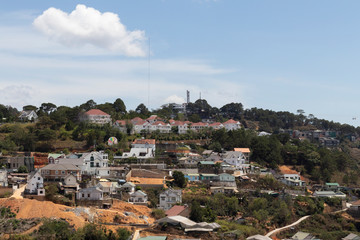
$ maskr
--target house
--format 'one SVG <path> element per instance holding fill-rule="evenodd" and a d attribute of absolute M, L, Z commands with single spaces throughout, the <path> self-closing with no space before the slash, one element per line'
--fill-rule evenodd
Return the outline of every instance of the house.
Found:
<path fill-rule="evenodd" d="M 34 110 L 25 110 L 21 112 L 18 118 L 20 119 L 18 120 L 25 121 L 36 121 L 38 118 L 38 116 Z"/>
<path fill-rule="evenodd" d="M 229 120 L 223 123 L 223 125 L 227 131 L 236 130 L 241 128 L 241 125 L 239 121 L 236 121 L 232 119 Z"/>
<path fill-rule="evenodd" d="M 87 188 L 81 189 L 76 193 L 76 195 L 77 200 L 88 200 L 92 201 L 103 200 L 103 194 L 102 190 L 101 190 L 97 187 L 91 187 Z"/>
<path fill-rule="evenodd" d="M 165 212 L 166 216 L 175 216 L 179 215 L 185 217 L 189 217 L 191 209 L 186 205 L 175 205 Z"/>
<path fill-rule="evenodd" d="M 218 130 L 224 128 L 224 125 L 222 123 L 218 122 L 216 122 L 209 124 L 208 127 L 213 128 L 211 129 Z"/>
<path fill-rule="evenodd" d="M 108 154 L 103 151 L 92 151 L 92 152 L 72 154 L 69 155 L 64 158 L 59 158 L 58 160 L 59 164 L 72 164 L 81 169 L 81 174 L 86 175 L 107 176 L 111 175 L 110 174 L 109 169 L 105 169 L 108 167 Z"/>
<path fill-rule="evenodd" d="M 8 157 L 7 160 L 7 169 L 11 172 L 17 171 L 18 168 L 22 166 L 24 166 L 27 168 L 28 172 L 31 172 L 35 170 L 34 164 L 35 166 L 35 161 L 34 156 L 31 156 L 31 153 L 25 153 L 24 156 Z"/>
<path fill-rule="evenodd" d="M 214 194 L 220 193 L 228 195 L 233 195 L 233 194 L 238 192 L 237 187 L 231 187 L 222 186 L 218 187 L 210 187 L 210 191 L 213 195 Z"/>
<path fill-rule="evenodd" d="M 100 181 L 96 186 L 97 187 L 101 190 L 102 190 L 104 194 L 110 195 L 112 194 L 116 194 L 116 189 L 118 189 L 120 187 L 117 182 L 104 181 Z"/>
<path fill-rule="evenodd" d="M 25 193 L 30 194 L 43 195 L 43 196 L 45 195 L 45 191 L 44 186 L 43 184 L 44 180 L 39 170 L 35 171 L 37 172 L 34 172 L 28 176 L 28 180 L 27 184 L 25 188 Z"/>
<path fill-rule="evenodd" d="M 134 204 L 137 205 L 147 205 L 147 203 L 148 199 L 147 194 L 140 190 L 137 190 L 137 191 L 130 194 L 129 202 Z"/>
<path fill-rule="evenodd" d="M 124 152 L 122 156 L 122 158 L 128 158 L 132 157 L 140 159 L 144 159 L 153 158 L 155 157 L 155 149 L 156 151 L 155 139 L 137 139 L 132 143 L 132 147 L 130 151 L 131 152 Z"/>
<path fill-rule="evenodd" d="M 358 235 L 351 233 L 350 234 L 343 238 L 341 239 L 344 240 L 360 240 L 360 237 Z"/>
<path fill-rule="evenodd" d="M 227 173 L 222 173 L 218 175 L 218 181 L 223 182 L 235 182 L 235 176 L 232 175 Z"/>
<path fill-rule="evenodd" d="M 69 175 L 70 174 L 74 175 L 76 177 L 77 181 L 81 181 L 81 169 L 72 164 L 50 164 L 40 169 L 42 170 L 41 171 L 41 175 L 45 180 L 52 181 L 63 181 L 65 177 Z"/>
<path fill-rule="evenodd" d="M 137 186 L 133 183 L 131 182 L 127 182 L 120 187 L 123 191 L 131 193 L 135 192 L 135 187 Z"/>
<path fill-rule="evenodd" d="M 248 164 L 249 163 L 246 159 L 243 153 L 239 151 L 227 151 L 223 156 L 223 161 L 233 166 L 237 169 L 243 168 L 244 166 L 244 164 Z"/>
<path fill-rule="evenodd" d="M 60 185 L 60 188 L 67 194 L 71 192 L 75 192 L 79 190 L 79 184 L 78 184 L 76 176 L 72 175 L 73 174 L 68 174 L 59 185 Z"/>
<path fill-rule="evenodd" d="M 242 152 L 244 156 L 246 162 L 249 163 L 250 161 L 250 156 L 251 152 L 249 148 L 234 148 L 234 151 L 238 152 Z"/>
<path fill-rule="evenodd" d="M 281 176 L 281 182 L 289 186 L 304 186 L 306 185 L 305 181 L 303 181 L 300 175 L 300 173 L 294 170 L 293 170 L 286 166 L 280 166 L 279 168 Z"/>
<path fill-rule="evenodd" d="M 0 172 L 0 187 L 7 187 L 8 185 L 8 173 L 5 169 L 1 169 Z"/>
<path fill-rule="evenodd" d="M 60 157 L 61 158 L 65 158 L 65 154 L 49 153 L 48 156 L 48 162 L 49 164 L 54 163 L 58 163 Z"/>
<path fill-rule="evenodd" d="M 103 125 L 111 122 L 111 116 L 108 114 L 98 109 L 92 109 L 82 114 L 81 118 L 80 116 L 80 121 L 83 121 L 95 124 L 98 124 Z"/>
<path fill-rule="evenodd" d="M 336 192 L 340 190 L 340 185 L 337 183 L 325 183 L 325 190 L 328 191 L 332 191 Z"/>
<path fill-rule="evenodd" d="M 184 175 L 187 180 L 191 182 L 195 181 L 199 181 L 200 179 L 200 175 L 198 174 L 186 174 Z"/>
<path fill-rule="evenodd" d="M 200 122 L 196 122 L 198 123 L 194 123 L 190 124 L 190 130 L 198 132 L 199 131 L 202 129 L 206 128 L 207 126 L 208 128 L 208 124 L 206 123 Z"/>
<path fill-rule="evenodd" d="M 346 194 L 345 194 L 341 192 L 336 192 L 336 193 L 332 191 L 315 191 L 313 194 L 314 197 L 321 197 L 336 198 L 340 198 L 344 199 L 346 198 Z"/>
<path fill-rule="evenodd" d="M 200 180 L 203 181 L 216 181 L 218 179 L 218 175 L 216 174 L 207 174 L 203 173 L 201 174 L 200 175 Z"/>
<path fill-rule="evenodd" d="M 182 203 L 182 191 L 180 190 L 169 189 L 159 194 L 159 203 L 158 208 L 160 208 L 166 211 L 167 210 L 168 210 L 174 205 L 178 203 Z"/>
<path fill-rule="evenodd" d="M 312 235 L 312 234 L 304 232 L 298 231 L 300 232 L 298 232 L 289 239 L 285 239 L 288 240 L 320 240 L 316 238 Z"/>

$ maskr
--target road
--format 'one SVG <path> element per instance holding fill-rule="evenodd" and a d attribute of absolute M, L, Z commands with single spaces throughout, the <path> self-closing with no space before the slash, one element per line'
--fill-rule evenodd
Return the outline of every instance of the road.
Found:
<path fill-rule="evenodd" d="M 300 223 L 304 220 L 311 216 L 312 215 L 308 215 L 306 216 L 305 216 L 301 218 L 295 222 L 289 225 L 279 228 L 273 230 L 265 235 L 265 236 L 269 237 L 274 234 L 288 228 L 295 226 Z M 346 211 L 350 206 L 352 204 L 346 203 L 346 208 L 344 208 L 344 209 L 333 212 L 331 213 L 335 214 L 333 213 L 338 213 Z"/>
<path fill-rule="evenodd" d="M 306 216 L 305 216 L 301 218 L 295 222 L 289 225 L 279 228 L 276 229 L 272 231 L 265 235 L 265 236 L 269 237 L 275 233 L 276 233 L 283 230 L 294 226 L 298 224 L 304 220 L 311 216 L 312 215 L 308 215 Z"/>
<path fill-rule="evenodd" d="M 23 193 L 25 190 L 26 184 L 21 187 L 15 190 L 12 196 L 10 197 L 17 199 L 23 199 Z"/>

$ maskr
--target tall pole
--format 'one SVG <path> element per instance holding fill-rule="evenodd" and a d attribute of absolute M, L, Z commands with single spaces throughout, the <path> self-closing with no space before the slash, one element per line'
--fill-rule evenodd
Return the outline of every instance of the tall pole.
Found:
<path fill-rule="evenodd" d="M 149 36 L 148 45 L 148 109 L 150 109 L 150 38 Z"/>

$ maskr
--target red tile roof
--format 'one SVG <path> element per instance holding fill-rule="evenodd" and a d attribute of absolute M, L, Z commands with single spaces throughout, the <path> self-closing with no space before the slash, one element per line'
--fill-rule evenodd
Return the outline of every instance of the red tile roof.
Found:
<path fill-rule="evenodd" d="M 132 143 L 135 144 L 147 144 L 145 143 L 150 144 L 155 144 L 155 139 L 137 139 Z"/>
<path fill-rule="evenodd" d="M 208 125 L 205 123 L 200 122 L 196 123 L 193 123 L 192 126 L 204 126 Z"/>
<path fill-rule="evenodd" d="M 89 115 L 99 115 L 108 116 L 110 115 L 98 109 L 92 109 L 88 111 L 84 114 Z"/>
<path fill-rule="evenodd" d="M 239 122 L 232 119 L 229 119 L 229 120 L 223 123 L 224 124 L 236 124 Z"/>
<path fill-rule="evenodd" d="M 117 120 L 116 122 L 120 125 L 121 125 L 125 126 L 127 121 L 125 120 Z"/>
<path fill-rule="evenodd" d="M 139 117 L 134 117 L 136 118 L 131 119 L 131 122 L 134 124 L 138 122 L 139 121 L 145 121 Z"/>
<path fill-rule="evenodd" d="M 161 121 L 157 121 L 152 124 L 153 125 L 167 125 L 163 122 Z"/>
<path fill-rule="evenodd" d="M 209 125 L 210 126 L 220 126 L 222 124 L 219 122 L 215 122 Z"/>
<path fill-rule="evenodd" d="M 185 206 L 175 205 L 164 213 L 168 216 L 174 216 L 178 215 L 182 212 L 188 207 Z"/>

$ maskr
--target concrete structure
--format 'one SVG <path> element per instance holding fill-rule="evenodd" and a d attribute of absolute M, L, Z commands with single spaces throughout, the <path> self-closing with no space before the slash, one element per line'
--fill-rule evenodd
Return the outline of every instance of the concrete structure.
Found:
<path fill-rule="evenodd" d="M 45 180 L 54 181 L 63 181 L 64 178 L 70 174 L 74 175 L 76 177 L 77 181 L 81 181 L 81 169 L 72 164 L 50 164 L 40 169 L 42 170 L 41 171 L 41 175 Z"/>
<path fill-rule="evenodd" d="M 147 194 L 140 190 L 138 190 L 135 192 L 130 194 L 129 202 L 137 205 L 147 205 L 148 197 L 147 199 Z"/>
<path fill-rule="evenodd" d="M 248 164 L 249 163 L 246 159 L 244 154 L 242 152 L 238 151 L 227 151 L 223 156 L 223 161 L 233 166 L 237 169 L 243 168 L 244 166 L 244 164 Z"/>
<path fill-rule="evenodd" d="M 77 199 L 80 200 L 95 200 L 95 201 L 99 200 L 103 200 L 103 194 L 102 190 L 101 190 L 97 187 L 92 187 L 88 188 L 80 189 L 76 194 Z"/>
<path fill-rule="evenodd" d="M 155 139 L 137 139 L 132 143 L 132 147 L 130 151 L 131 152 L 124 152 L 122 156 L 122 158 L 128 158 L 132 157 L 140 159 L 144 159 L 153 158 L 155 157 L 155 152 L 156 148 Z"/>
<path fill-rule="evenodd" d="M 0 172 L 0 187 L 8 187 L 8 173 L 5 169 L 1 169 Z"/>
<path fill-rule="evenodd" d="M 160 194 L 159 197 L 159 203 L 158 208 L 160 208 L 166 211 L 168 210 L 174 205 L 178 203 L 182 203 L 182 191 L 180 190 L 168 189 Z"/>
<path fill-rule="evenodd" d="M 292 186 L 304 186 L 306 185 L 305 181 L 302 180 L 301 177 L 300 173 L 294 170 L 293 170 L 286 166 L 279 166 L 281 177 L 281 182 L 282 182 L 287 185 Z"/>

